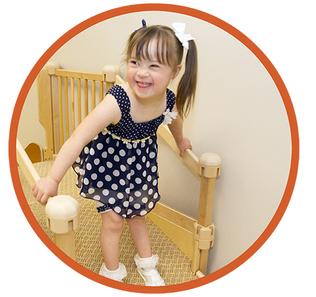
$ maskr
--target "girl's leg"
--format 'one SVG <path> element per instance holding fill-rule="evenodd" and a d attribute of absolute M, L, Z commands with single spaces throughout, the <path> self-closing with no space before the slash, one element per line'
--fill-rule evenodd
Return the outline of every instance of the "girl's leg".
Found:
<path fill-rule="evenodd" d="M 101 237 L 101 244 L 104 262 L 106 268 L 110 270 L 114 270 L 118 269 L 119 265 L 119 243 L 120 237 L 122 233 L 123 227 L 123 218 L 111 210 L 103 213 L 101 213 L 102 222 Z"/>
<path fill-rule="evenodd" d="M 152 255 L 151 246 L 149 237 L 144 217 L 135 216 L 134 218 L 128 219 L 127 220 L 128 225 L 137 250 L 140 257 L 143 258 L 151 257 Z"/>
<path fill-rule="evenodd" d="M 134 260 L 137 267 L 137 270 L 141 276 L 144 280 L 146 286 L 164 286 L 165 284 L 159 273 L 156 268 L 159 259 L 158 255 L 152 255 L 151 246 L 147 229 L 144 217 L 135 217 L 127 221 L 134 241 L 138 252 L 139 253 L 135 255 Z"/>

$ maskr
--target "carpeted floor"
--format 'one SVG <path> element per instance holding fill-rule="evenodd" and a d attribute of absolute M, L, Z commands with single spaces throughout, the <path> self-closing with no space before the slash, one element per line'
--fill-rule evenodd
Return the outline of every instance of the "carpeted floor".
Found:
<path fill-rule="evenodd" d="M 100 215 L 95 211 L 95 202 L 88 199 L 83 198 L 78 195 L 78 189 L 75 185 L 75 174 L 71 168 L 65 176 L 59 187 L 59 194 L 65 194 L 70 195 L 80 202 L 79 227 L 75 234 L 77 260 L 79 264 L 95 272 L 98 272 L 102 262 L 101 248 L 99 239 L 101 223 Z M 149 218 L 146 219 L 154 253 L 158 254 L 160 258 L 160 262 L 158 268 L 167 285 L 177 284 L 196 279 L 190 269 L 190 261 L 168 238 Z M 126 265 L 128 272 L 128 276 L 125 280 L 126 283 L 142 285 L 143 281 L 136 271 L 136 267 L 133 260 L 136 251 L 126 223 L 124 229 L 121 239 L 120 246 L 120 261 Z M 20 174 L 23 189 L 29 205 L 36 218 L 41 226 L 52 240 L 54 235 L 47 229 L 43 206 L 33 199 L 30 189 L 23 175 Z M 44 176 L 47 172 L 52 163 L 50 162 L 42 162 L 33 164 L 41 176 Z"/>

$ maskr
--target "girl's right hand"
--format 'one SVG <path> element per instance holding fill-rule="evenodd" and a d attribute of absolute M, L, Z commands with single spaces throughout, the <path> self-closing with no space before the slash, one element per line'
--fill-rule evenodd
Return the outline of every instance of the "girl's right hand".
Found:
<path fill-rule="evenodd" d="M 192 146 L 191 142 L 188 138 L 184 137 L 180 140 L 181 141 L 176 142 L 180 152 L 180 156 L 183 157 L 184 154 L 187 149 L 191 149 L 192 151 Z"/>
<path fill-rule="evenodd" d="M 40 202 L 42 204 L 46 204 L 49 198 L 57 195 L 58 187 L 58 183 L 52 178 L 48 176 L 47 177 L 41 178 L 40 178 L 32 188 L 32 194 L 36 200 Z"/>

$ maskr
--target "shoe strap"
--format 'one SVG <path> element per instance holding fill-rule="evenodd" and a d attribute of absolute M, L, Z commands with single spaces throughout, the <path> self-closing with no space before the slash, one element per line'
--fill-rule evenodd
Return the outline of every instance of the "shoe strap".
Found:
<path fill-rule="evenodd" d="M 145 258 L 140 258 L 138 254 L 134 257 L 134 259 L 137 267 L 138 267 L 142 269 L 154 269 L 158 263 L 159 259 L 158 255 L 152 255 L 151 257 Z"/>

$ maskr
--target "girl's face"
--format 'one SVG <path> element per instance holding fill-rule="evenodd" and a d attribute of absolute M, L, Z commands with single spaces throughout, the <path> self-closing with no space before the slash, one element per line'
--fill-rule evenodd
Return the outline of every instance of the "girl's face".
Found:
<path fill-rule="evenodd" d="M 134 50 L 127 64 L 127 80 L 132 91 L 137 99 L 158 100 L 165 98 L 166 94 L 166 89 L 173 78 L 177 75 L 179 67 L 178 65 L 176 70 L 172 69 L 169 65 L 159 63 L 155 56 L 156 46 L 153 41 L 153 45 L 149 47 L 149 52 L 150 54 L 148 59 L 142 59 L 138 60 Z"/>

